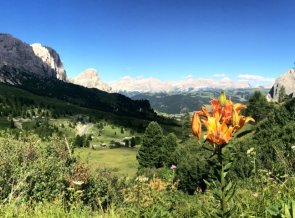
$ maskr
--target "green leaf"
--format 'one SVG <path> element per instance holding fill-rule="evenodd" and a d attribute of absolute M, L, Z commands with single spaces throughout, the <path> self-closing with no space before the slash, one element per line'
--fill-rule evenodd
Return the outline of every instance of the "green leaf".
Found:
<path fill-rule="evenodd" d="M 211 187 L 211 183 L 204 179 L 203 180 L 208 187 Z"/>
<path fill-rule="evenodd" d="M 213 214 L 213 216 L 218 218 L 223 217 L 223 213 L 220 209 L 216 209 L 215 213 L 217 214 Z"/>
<path fill-rule="evenodd" d="M 291 204 L 292 208 L 292 217 L 295 217 L 295 202 L 293 199 Z"/>
<path fill-rule="evenodd" d="M 224 190 L 226 192 L 228 192 L 232 187 L 232 182 L 230 181 L 226 186 Z"/>
<path fill-rule="evenodd" d="M 285 212 L 284 216 L 287 218 L 292 218 L 289 210 L 289 207 L 286 203 L 284 206 L 284 214 Z"/>
<path fill-rule="evenodd" d="M 224 215 L 224 217 L 230 217 L 228 218 L 232 217 L 232 215 L 234 211 L 235 207 L 233 207 L 227 211 Z"/>
<path fill-rule="evenodd" d="M 229 201 L 230 200 L 234 197 L 236 190 L 236 185 L 234 185 L 230 192 L 225 196 L 225 201 Z"/>
<path fill-rule="evenodd" d="M 222 194 L 221 190 L 215 189 L 214 191 L 213 189 L 213 194 L 216 199 L 221 200 L 222 198 Z"/>
<path fill-rule="evenodd" d="M 229 170 L 232 166 L 232 162 L 229 162 L 229 163 L 225 165 L 224 170 L 225 171 Z"/>
<path fill-rule="evenodd" d="M 280 213 L 279 206 L 277 205 L 271 205 L 267 207 L 266 210 L 269 214 L 274 216 L 279 214 Z"/>
<path fill-rule="evenodd" d="M 228 172 L 224 172 L 222 173 L 224 178 L 225 178 Z"/>

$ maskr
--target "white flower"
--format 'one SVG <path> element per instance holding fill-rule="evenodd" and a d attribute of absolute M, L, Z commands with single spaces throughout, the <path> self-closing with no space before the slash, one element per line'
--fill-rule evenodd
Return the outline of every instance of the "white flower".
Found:
<path fill-rule="evenodd" d="M 135 181 L 144 182 L 148 181 L 148 178 L 143 176 L 138 176 Z"/>

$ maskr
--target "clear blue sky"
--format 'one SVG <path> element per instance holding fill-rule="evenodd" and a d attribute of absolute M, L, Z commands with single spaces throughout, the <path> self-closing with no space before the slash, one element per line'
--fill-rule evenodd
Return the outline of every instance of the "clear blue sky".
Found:
<path fill-rule="evenodd" d="M 217 73 L 223 73 L 232 78 L 236 77 L 241 74 L 253 74 L 265 77 L 276 77 L 286 70 L 292 67 L 295 60 L 295 0 L 289 0 L 23 0 L 1 1 L 1 18 L 0 22 L 1 32 L 9 33 L 28 43 L 39 42 L 44 45 L 53 47 L 60 55 L 69 76 L 73 76 L 85 69 L 91 67 L 97 68 L 103 80 L 108 81 L 116 80 L 126 75 L 135 76 L 156 77 L 163 80 L 174 80 L 181 79 L 189 75 L 196 77 L 209 77 Z"/>

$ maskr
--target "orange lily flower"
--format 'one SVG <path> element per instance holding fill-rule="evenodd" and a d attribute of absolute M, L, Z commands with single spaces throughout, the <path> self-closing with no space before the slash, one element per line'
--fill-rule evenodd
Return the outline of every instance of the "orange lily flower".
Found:
<path fill-rule="evenodd" d="M 256 122 L 252 117 L 246 117 L 239 115 L 242 109 L 246 107 L 246 105 L 239 103 L 233 104 L 230 99 L 227 100 L 223 91 L 218 99 L 211 100 L 211 110 L 209 113 L 204 105 L 200 111 L 195 111 L 192 122 L 192 131 L 198 140 L 201 138 L 201 120 L 207 129 L 207 133 L 204 135 L 204 139 L 212 143 L 212 144 L 220 146 L 220 148 L 229 142 L 234 133 L 243 127 L 246 123 L 251 121 Z"/>
<path fill-rule="evenodd" d="M 211 100 L 211 108 L 212 106 L 211 115 L 216 117 L 217 112 L 219 115 L 221 120 L 224 121 L 229 122 L 232 116 L 233 110 L 233 104 L 231 100 L 225 100 L 224 106 L 222 106 L 218 99 L 215 99 Z"/>
<path fill-rule="evenodd" d="M 221 146 L 228 143 L 232 136 L 233 131 L 233 127 L 232 126 L 228 127 L 225 121 L 221 124 L 215 117 L 208 117 L 208 119 L 207 121 L 203 120 L 203 122 L 207 129 L 207 133 L 204 135 L 204 139 L 214 144 Z"/>

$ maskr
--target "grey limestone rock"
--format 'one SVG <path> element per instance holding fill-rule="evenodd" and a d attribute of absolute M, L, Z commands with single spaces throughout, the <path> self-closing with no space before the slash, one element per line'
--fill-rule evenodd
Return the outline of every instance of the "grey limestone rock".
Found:
<path fill-rule="evenodd" d="M 279 92 L 282 87 L 284 87 L 287 95 L 291 97 L 294 97 L 295 95 L 295 69 L 291 69 L 289 70 L 281 76 L 276 79 L 274 84 L 269 92 L 268 97 L 267 95 L 268 100 L 274 101 L 278 101 L 279 97 Z"/>

